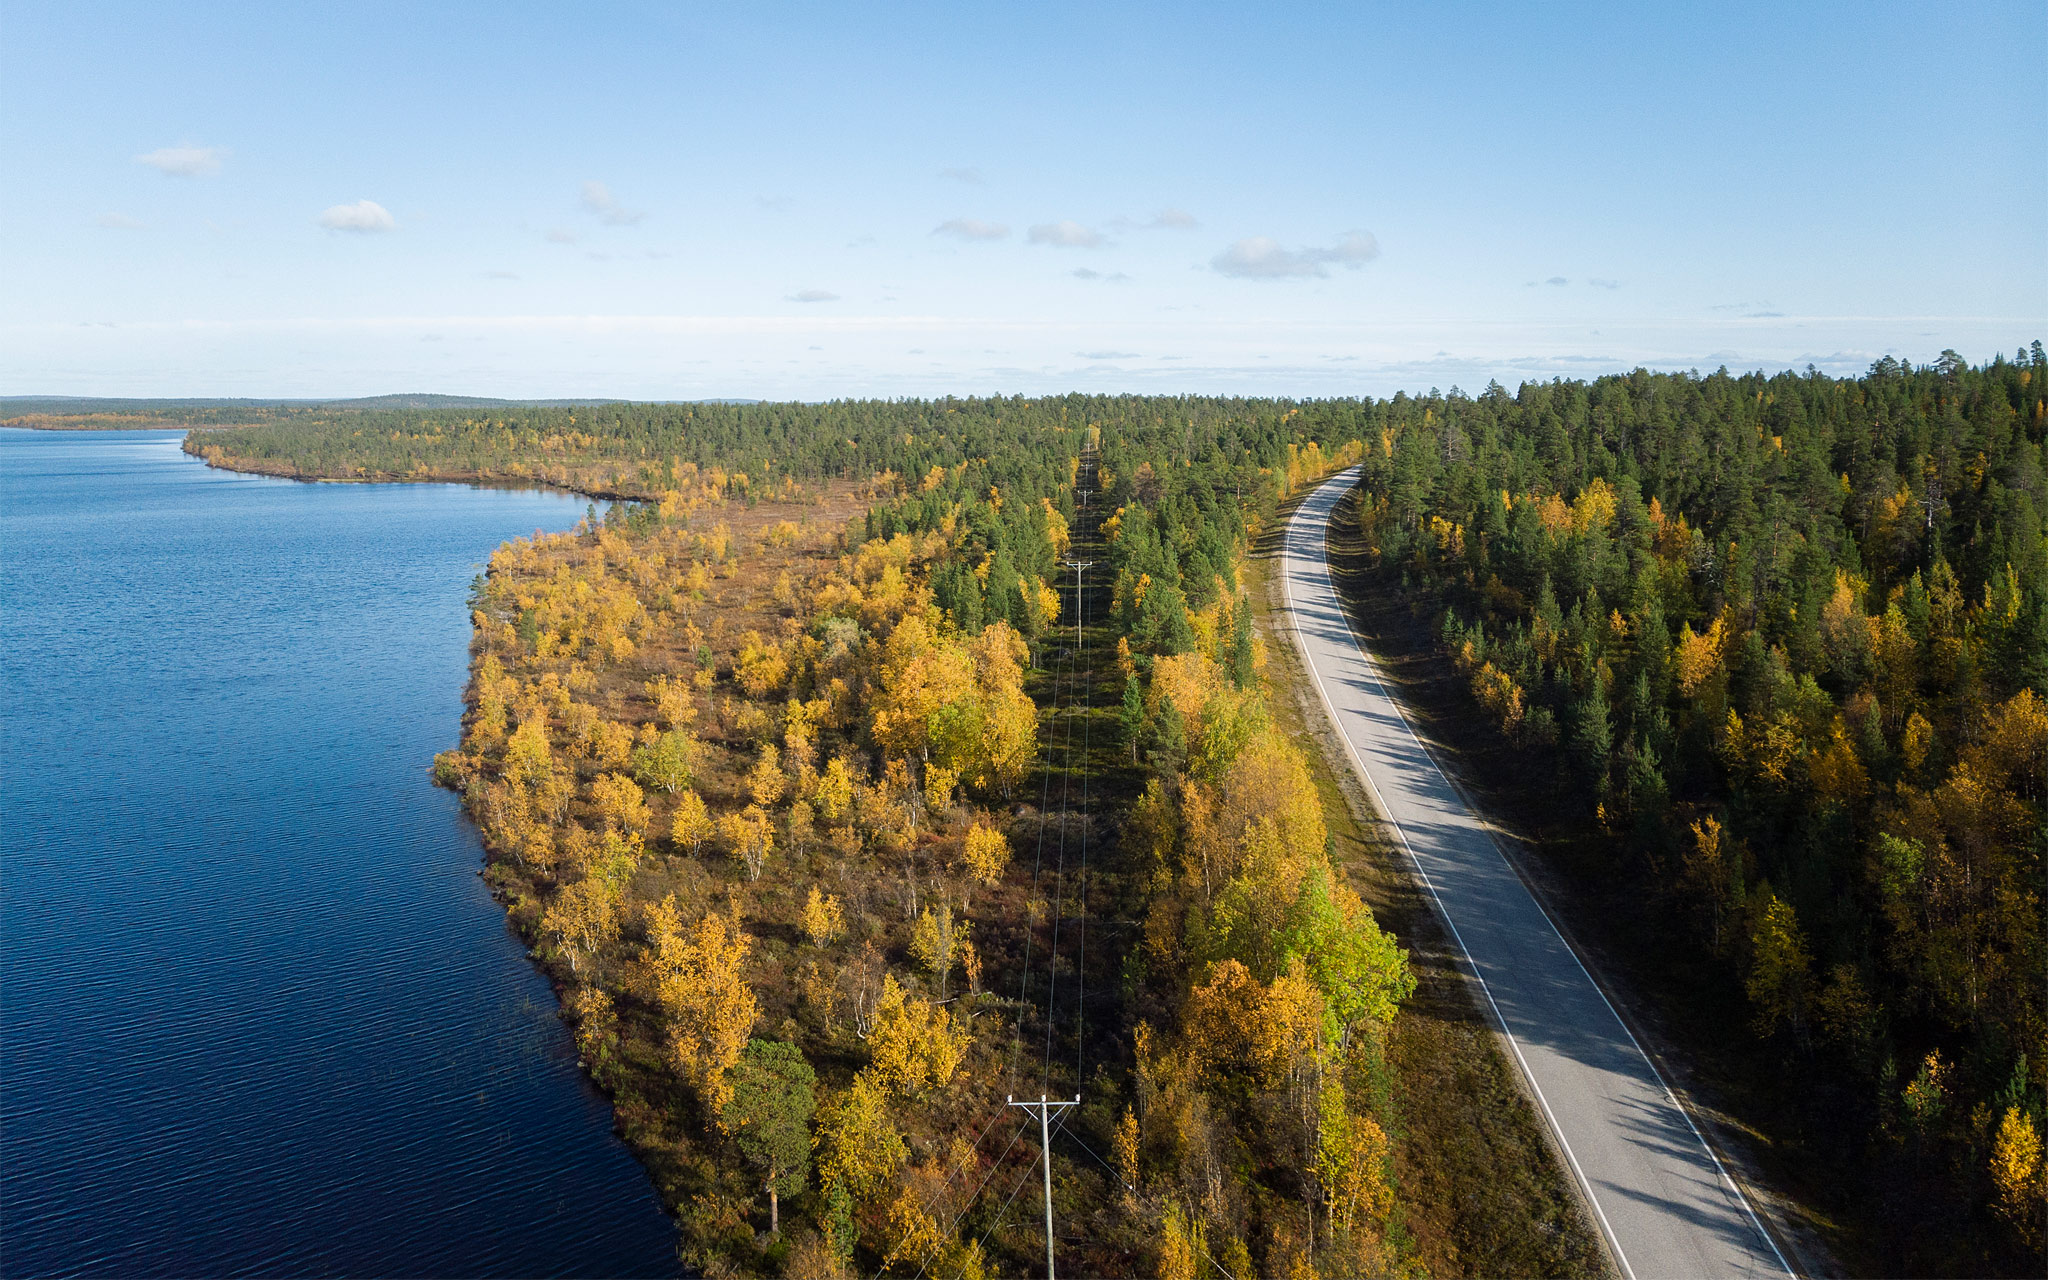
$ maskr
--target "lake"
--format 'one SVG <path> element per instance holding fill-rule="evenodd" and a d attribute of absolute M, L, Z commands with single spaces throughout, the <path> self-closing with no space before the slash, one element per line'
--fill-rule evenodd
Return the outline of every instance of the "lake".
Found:
<path fill-rule="evenodd" d="M 674 1233 L 642 1169 L 610 1131 L 610 1107 L 582 1076 L 552 993 L 477 877 L 483 852 L 454 795 L 430 785 L 431 756 L 457 743 L 469 636 L 467 586 L 501 540 L 574 524 L 585 503 L 559 495 L 440 486 L 305 484 L 215 471 L 178 451 L 178 432 L 48 433 L 0 429 L 0 1083 L 0 1271 L 8 1275 L 674 1275 Z"/>

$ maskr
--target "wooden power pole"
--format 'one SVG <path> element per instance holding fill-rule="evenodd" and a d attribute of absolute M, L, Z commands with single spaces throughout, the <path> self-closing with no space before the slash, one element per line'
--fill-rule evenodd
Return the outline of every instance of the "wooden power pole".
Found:
<path fill-rule="evenodd" d="M 1078 1094 L 1070 1101 L 1048 1101 L 1044 1094 L 1037 1102 L 1017 1102 L 1012 1095 L 1006 1100 L 1008 1105 L 1037 1111 L 1040 1116 L 1044 1187 L 1044 1208 L 1047 1263 L 1046 1280 L 1055 1280 L 1054 1240 L 1051 1197 L 1049 1115 L 1054 1110 L 1078 1105 L 1081 1099 Z"/>

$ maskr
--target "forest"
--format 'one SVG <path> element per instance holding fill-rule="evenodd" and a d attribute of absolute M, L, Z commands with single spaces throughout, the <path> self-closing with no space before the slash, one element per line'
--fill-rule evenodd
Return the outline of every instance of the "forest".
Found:
<path fill-rule="evenodd" d="M 836 428 L 820 460 L 766 449 L 750 464 L 776 487 L 674 456 L 639 473 L 661 496 L 613 505 L 572 532 L 509 543 L 477 582 L 472 706 L 461 747 L 436 761 L 486 833 L 493 882 L 559 982 L 586 1061 L 679 1219 L 687 1260 L 714 1273 L 975 1275 L 1016 1268 L 1043 1246 L 1018 1193 L 1036 1172 L 1036 1128 L 1004 1098 L 1081 1096 L 1055 1135 L 1070 1270 L 1197 1276 L 1217 1257 L 1230 1272 L 1389 1274 L 1401 1265 L 1378 1045 L 1411 983 L 1402 951 L 1330 867 L 1320 808 L 1298 750 L 1267 729 L 1239 573 L 1249 545 L 1225 475 L 1275 501 L 1290 471 L 1259 466 L 1241 434 L 1201 442 L 1201 467 L 1164 446 L 1196 447 L 1186 428 L 1110 443 L 1084 406 L 984 403 L 967 412 L 945 405 L 897 409 L 866 480 L 844 480 Z M 1076 596 L 1059 588 L 1077 532 L 1117 583 L 1093 660 L 1077 649 Z M 995 460 L 974 453 L 1005 413 L 1025 419 Z M 753 411 L 734 411 L 711 457 L 738 453 Z M 1101 936 L 1134 913 L 1143 925 L 1141 951 Z M 1154 620 L 1131 644 L 1110 641 L 1126 615 Z M 1292 799 L 1285 822 L 1267 816 L 1276 793 Z"/>
<path fill-rule="evenodd" d="M 1054 1199 L 1071 1274 L 1334 1276 L 1461 1269 L 1430 1236 L 1409 1133 L 1418 1099 L 1391 1062 L 1416 974 L 1338 862 L 1316 762 L 1284 731 L 1250 582 L 1257 539 L 1306 483 L 1353 464 L 1373 592 L 1422 617 L 1475 725 L 1566 798 L 1562 821 L 1601 850 L 1597 874 L 1635 903 L 1702 1007 L 1740 1006 L 1721 1047 L 1782 1081 L 1770 1139 L 1815 1154 L 1797 1191 L 1821 1203 L 1851 1264 L 1873 1272 L 2028 1273 L 2048 1207 L 2042 910 L 2048 770 L 2048 363 L 2038 346 L 1986 365 L 1877 363 L 1862 377 L 1660 374 L 1339 401 L 1083 396 L 798 404 L 546 406 L 356 411 L 189 434 L 185 448 L 219 466 L 310 478 L 554 485 L 612 501 L 572 532 L 508 543 L 475 585 L 475 659 L 462 744 L 435 764 L 485 831 L 492 882 L 559 986 L 586 1062 L 679 1221 L 686 1260 L 712 1274 L 991 1274 L 1032 1264 L 1037 1128 L 1005 1098 L 1082 1098 L 1053 1131 Z M 1583 1270 L 1575 1245 L 1518 1267 Z"/>
<path fill-rule="evenodd" d="M 1576 821 L 1605 840 L 1601 874 L 1627 884 L 1703 958 L 1700 978 L 1740 993 L 1751 1036 L 1835 1167 L 1840 1200 L 1869 1204 L 1872 1256 L 1902 1273 L 1980 1274 L 2039 1263 L 2044 1210 L 2040 1147 L 2048 1073 L 2048 960 L 2042 931 L 2048 851 L 2048 426 L 2041 344 L 1974 369 L 1950 352 L 1929 368 L 1879 361 L 1863 378 L 1649 375 L 1382 402 L 1360 420 L 1368 446 L 1358 520 L 1383 585 L 1423 610 L 1469 691 L 1470 707 L 1565 796 Z"/>

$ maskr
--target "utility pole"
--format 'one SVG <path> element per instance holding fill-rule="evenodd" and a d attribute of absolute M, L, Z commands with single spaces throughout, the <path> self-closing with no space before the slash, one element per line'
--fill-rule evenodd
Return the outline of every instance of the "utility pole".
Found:
<path fill-rule="evenodd" d="M 1061 562 L 1076 571 L 1076 624 L 1077 648 L 1084 646 L 1081 629 L 1082 623 L 1082 572 L 1096 562 L 1068 562 Z"/>
<path fill-rule="evenodd" d="M 1012 1095 L 1006 1099 L 1007 1105 L 1038 1111 L 1041 1121 L 1041 1140 L 1044 1176 L 1044 1204 L 1047 1260 L 1046 1280 L 1055 1280 L 1053 1223 L 1051 1202 L 1049 1116 L 1052 1110 L 1078 1105 L 1081 1099 L 1078 1094 L 1070 1101 L 1050 1101 L 1042 1094 L 1040 1100 L 1033 1102 L 1017 1102 Z"/>

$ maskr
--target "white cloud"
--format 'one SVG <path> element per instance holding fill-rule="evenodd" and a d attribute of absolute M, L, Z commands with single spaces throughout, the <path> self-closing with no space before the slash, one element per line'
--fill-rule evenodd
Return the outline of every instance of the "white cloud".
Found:
<path fill-rule="evenodd" d="M 1078 358 L 1095 361 L 1130 359 L 1141 358 L 1139 353 L 1123 351 L 1103 350 L 1101 351 L 1083 351 L 1074 353 Z"/>
<path fill-rule="evenodd" d="M 1238 240 L 1212 259 L 1211 266 L 1218 273 L 1237 278 L 1260 279 L 1326 278 L 1330 264 L 1354 269 L 1380 256 L 1377 241 L 1369 232 L 1352 231 L 1344 234 L 1334 246 L 1288 250 L 1269 237 L 1254 237 Z"/>
<path fill-rule="evenodd" d="M 822 289 L 806 289 L 786 296 L 785 301 L 804 303 L 818 303 L 840 301 L 840 295 Z"/>
<path fill-rule="evenodd" d="M 352 204 L 343 204 L 332 206 L 323 212 L 318 219 L 320 225 L 331 230 L 358 233 L 381 233 L 395 230 L 397 225 L 392 215 L 382 206 L 368 199 L 362 199 Z"/>
<path fill-rule="evenodd" d="M 643 212 L 629 210 L 619 203 L 603 182 L 593 180 L 583 183 L 581 199 L 584 208 L 609 225 L 635 225 L 645 217 Z"/>
<path fill-rule="evenodd" d="M 114 212 L 100 214 L 95 220 L 95 225 L 102 228 L 115 229 L 142 229 L 146 224 L 128 215 Z"/>
<path fill-rule="evenodd" d="M 503 270 L 491 270 L 486 273 L 486 277 L 491 279 L 508 280 L 516 280 L 520 278 L 518 275 L 512 272 Z"/>
<path fill-rule="evenodd" d="M 1184 230 L 1197 228 L 1200 224 L 1192 215 L 1177 209 L 1164 209 L 1157 214 L 1145 225 L 1149 229 L 1167 229 Z"/>
<path fill-rule="evenodd" d="M 548 230 L 545 234 L 545 238 L 548 242 L 557 244 L 570 245 L 578 243 L 578 237 L 574 232 L 564 228 L 556 227 Z"/>
<path fill-rule="evenodd" d="M 940 178 L 978 186 L 983 184 L 983 176 L 978 168 L 968 167 L 945 167 L 940 170 L 938 175 Z"/>
<path fill-rule="evenodd" d="M 136 162 L 156 169 L 166 176 L 183 177 L 213 176 L 218 173 L 228 153 L 224 148 L 182 145 L 162 148 L 134 157 Z"/>
<path fill-rule="evenodd" d="M 1071 220 L 1063 220 L 1056 223 L 1035 225 L 1029 228 L 1028 239 L 1030 243 L 1050 245 L 1060 247 L 1098 248 L 1108 244 L 1107 240 L 1100 232 Z"/>
<path fill-rule="evenodd" d="M 1599 278 L 1588 278 L 1587 283 L 1594 287 L 1606 290 L 1618 290 L 1622 283 L 1616 280 Z"/>
<path fill-rule="evenodd" d="M 1086 267 L 1080 267 L 1071 271 L 1070 275 L 1078 279 L 1093 281 L 1120 282 L 1130 281 L 1131 277 L 1124 272 L 1105 273 Z"/>
<path fill-rule="evenodd" d="M 963 217 L 950 219 L 936 226 L 931 234 L 936 235 L 945 234 L 965 240 L 993 240 L 1006 238 L 1010 229 L 1004 224 Z"/>

